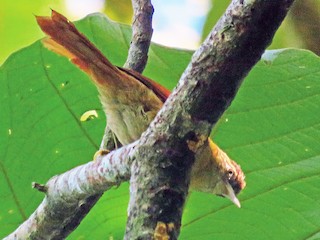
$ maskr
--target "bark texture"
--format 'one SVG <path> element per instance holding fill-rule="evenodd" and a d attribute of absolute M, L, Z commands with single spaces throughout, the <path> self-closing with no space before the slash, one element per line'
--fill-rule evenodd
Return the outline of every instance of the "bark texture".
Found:
<path fill-rule="evenodd" d="M 197 146 L 196 150 L 202 148 L 203 140 L 207 138 L 212 128 L 226 109 L 231 103 L 243 79 L 260 58 L 266 48 L 271 42 L 276 30 L 286 15 L 293 0 L 280 0 L 276 1 L 254 0 L 249 1 L 241 0 L 233 0 L 226 12 L 201 46 L 194 54 L 191 62 L 180 79 L 177 87 L 168 99 L 148 129 L 142 136 L 136 149 L 135 160 L 132 165 L 132 171 L 130 185 L 130 193 L 129 214 L 125 239 L 177 239 L 180 231 L 181 219 L 183 207 L 188 191 L 191 167 L 194 161 L 195 149 L 189 146 Z"/>
<path fill-rule="evenodd" d="M 103 194 L 103 191 L 96 191 L 90 195 L 88 194 L 78 198 L 71 195 L 72 199 L 67 201 L 63 199 L 51 201 L 51 197 L 46 196 L 42 203 L 32 215 L 10 235 L 5 239 L 61 239 L 66 237 L 77 227 Z M 132 0 L 134 10 L 133 33 L 127 61 L 124 67 L 132 69 L 141 73 L 145 68 L 147 61 L 147 56 L 152 34 L 152 23 L 153 7 L 150 1 Z M 100 146 L 101 151 L 104 149 L 113 150 L 121 145 L 107 126 Z M 58 185 L 49 190 L 60 192 L 60 188 L 65 188 Z M 117 172 L 112 176 L 116 179 L 124 177 L 118 174 L 122 172 Z M 74 192 L 64 192 L 67 196 Z M 127 179 L 123 178 L 123 181 L 129 180 L 129 176 L 126 175 Z M 50 187 L 50 182 L 48 182 L 46 187 Z M 72 170 L 67 174 L 73 174 Z M 119 182 L 115 185 L 118 185 L 122 182 Z M 114 170 L 116 171 L 117 167 Z"/>
<path fill-rule="evenodd" d="M 124 66 L 126 68 L 132 69 L 140 73 L 142 73 L 147 63 L 148 57 L 148 52 L 151 41 L 153 31 L 152 26 L 152 18 L 154 10 L 150 0 L 132 0 L 132 2 L 134 13 L 132 27 L 132 38 L 127 60 Z"/>
<path fill-rule="evenodd" d="M 177 239 L 179 233 L 183 206 L 187 195 L 191 168 L 194 161 L 194 153 L 202 147 L 212 128 L 234 97 L 243 78 L 260 58 L 265 48 L 271 41 L 276 30 L 285 16 L 293 0 L 268 1 L 264 0 L 234 0 L 198 51 L 194 55 L 191 62 L 184 73 L 176 89 L 138 143 L 126 146 L 97 160 L 76 168 L 51 179 L 43 189 L 47 190 L 45 199 L 32 216 L 6 239 L 62 239 L 75 229 L 83 218 L 99 198 L 103 192 L 110 187 L 128 179 L 131 174 L 129 214 L 125 239 Z M 138 51 L 130 50 L 129 59 L 126 66 L 141 72 L 144 68 L 151 34 L 147 32 L 147 40 L 140 41 L 139 34 L 137 38 Z M 148 11 L 146 16 L 153 14 L 150 7 L 145 10 L 142 5 L 135 10 Z M 136 0 L 137 5 L 149 2 Z M 136 23 L 143 23 L 141 15 Z M 108 145 L 105 138 L 102 146 Z M 151 17 L 145 18 L 151 23 Z M 131 48 L 135 48 L 133 39 Z M 134 65 L 129 61 L 138 61 Z"/>
<path fill-rule="evenodd" d="M 96 160 L 80 166 L 60 175 L 56 176 L 49 180 L 45 186 L 41 186 L 42 192 L 44 188 L 46 196 L 43 201 L 31 216 L 11 234 L 3 239 L 62 239 L 66 237 L 78 226 L 85 215 L 86 215 L 98 198 L 102 193 L 113 186 L 117 186 L 124 181 L 128 181 L 130 177 L 130 156 L 133 152 L 136 142 L 105 155 L 98 156 Z"/>

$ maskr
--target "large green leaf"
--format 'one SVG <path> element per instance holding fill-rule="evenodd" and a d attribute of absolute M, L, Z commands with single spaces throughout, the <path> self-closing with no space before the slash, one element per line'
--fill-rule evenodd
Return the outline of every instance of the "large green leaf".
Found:
<path fill-rule="evenodd" d="M 181 239 L 316 239 L 320 227 L 320 191 L 318 187 L 320 167 L 320 149 L 318 145 L 320 141 L 320 95 L 320 59 L 310 52 L 294 50 L 267 51 L 267 53 L 246 79 L 235 100 L 214 131 L 215 140 L 222 147 L 240 164 L 246 173 L 248 186 L 239 197 L 243 206 L 239 210 L 225 199 L 202 193 L 192 193 L 185 208 Z M 90 161 L 100 142 L 106 121 L 97 96 L 97 91 L 85 75 L 65 59 L 48 51 L 41 46 L 40 41 L 12 55 L 0 69 L 0 170 L 0 195 L 2 202 L 0 209 L 0 238 L 12 231 L 27 217 L 31 214 L 43 198 L 42 194 L 31 189 L 31 181 L 45 183 L 51 176 L 65 171 L 79 164 Z M 69 239 L 104 239 L 109 236 L 120 240 L 124 234 L 128 196 L 128 184 L 123 184 L 120 188 L 108 191 Z M 117 66 L 124 63 L 130 40 L 130 28 L 109 21 L 101 15 L 92 15 L 76 24 Z M 171 88 L 175 85 L 191 56 L 189 52 L 152 45 L 146 75 Z M 82 114 L 89 110 L 97 110 L 98 117 L 84 122 L 79 121 Z"/>
<path fill-rule="evenodd" d="M 238 210 L 224 201 L 219 204 L 212 198 L 197 194 L 192 195 L 187 209 L 191 212 L 184 215 L 184 227 L 182 233 L 182 239 L 193 239 L 195 233 L 198 239 L 307 239 L 320 232 L 320 190 L 318 186 L 320 179 L 320 94 L 320 59 L 308 51 L 288 50 L 267 51 L 260 62 L 255 67 L 246 79 L 235 100 L 215 130 L 215 139 L 236 161 L 240 163 L 246 174 L 247 187 L 239 197 L 243 207 Z M 191 207 L 200 203 L 204 207 L 196 209 Z"/>

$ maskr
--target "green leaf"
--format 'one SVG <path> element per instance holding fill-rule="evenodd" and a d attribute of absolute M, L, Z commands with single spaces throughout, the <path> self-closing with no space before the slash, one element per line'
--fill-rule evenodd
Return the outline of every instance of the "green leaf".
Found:
<path fill-rule="evenodd" d="M 239 197 L 243 208 L 238 209 L 225 199 L 202 193 L 191 193 L 185 208 L 180 239 L 316 239 L 320 230 L 319 208 L 320 204 L 319 174 L 320 170 L 320 119 L 320 62 L 318 57 L 307 51 L 288 50 L 268 51 L 246 79 L 231 107 L 221 120 L 214 132 L 215 141 L 235 160 L 240 163 L 247 176 L 247 187 Z M 65 59 L 43 48 L 39 41 L 12 55 L 0 69 L 0 190 L 0 197 L 2 201 L 0 209 L 0 238 L 11 232 L 31 214 L 42 200 L 43 194 L 31 189 L 31 181 L 44 183 L 52 176 L 63 172 L 82 163 L 90 161 L 100 142 L 105 125 L 105 120 L 95 88 L 86 75 L 75 67 Z M 99 239 L 110 237 L 121 239 L 124 235 L 128 197 L 128 184 L 123 184 L 120 188 L 108 191 L 88 215 L 69 239 Z M 76 24 L 104 53 L 116 65 L 124 65 L 130 40 L 130 27 L 111 22 L 101 15 L 91 15 Z M 149 61 L 145 74 L 170 88 L 174 87 L 181 74 L 191 58 L 191 52 L 167 48 L 157 45 L 151 45 Z M 87 121 L 80 121 L 82 114 L 90 110 L 96 110 L 99 116 Z"/>
<path fill-rule="evenodd" d="M 318 186 L 320 179 L 320 150 L 319 146 L 320 136 L 320 70 L 320 63 L 319 58 L 310 52 L 290 49 L 285 50 L 267 51 L 246 79 L 233 103 L 221 120 L 219 125 L 215 132 L 215 140 L 232 157 L 240 163 L 246 174 L 247 187 L 239 197 L 243 208 L 237 209 L 223 200 L 217 200 L 213 197 L 207 197 L 203 194 L 192 194 L 188 203 L 187 208 L 190 212 L 184 215 L 184 227 L 181 235 L 181 239 L 190 239 L 196 235 L 198 239 L 306 239 L 319 232 L 320 220 L 319 216 L 320 210 L 320 190 Z M 206 206 L 201 208 L 192 208 L 197 205 Z"/>

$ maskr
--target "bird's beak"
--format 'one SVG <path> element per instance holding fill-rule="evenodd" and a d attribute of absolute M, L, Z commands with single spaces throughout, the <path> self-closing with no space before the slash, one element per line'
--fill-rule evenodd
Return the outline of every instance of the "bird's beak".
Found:
<path fill-rule="evenodd" d="M 238 199 L 235 194 L 233 189 L 229 183 L 228 183 L 224 185 L 225 189 L 224 190 L 226 191 L 223 191 L 222 196 L 223 196 L 229 199 L 239 208 L 241 207 L 240 201 Z"/>

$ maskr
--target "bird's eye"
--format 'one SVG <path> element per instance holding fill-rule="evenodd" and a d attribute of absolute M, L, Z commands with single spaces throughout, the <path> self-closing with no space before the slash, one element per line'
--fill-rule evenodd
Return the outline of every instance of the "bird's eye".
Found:
<path fill-rule="evenodd" d="M 231 179 L 233 177 L 234 173 L 232 170 L 229 170 L 228 173 L 228 178 Z"/>

